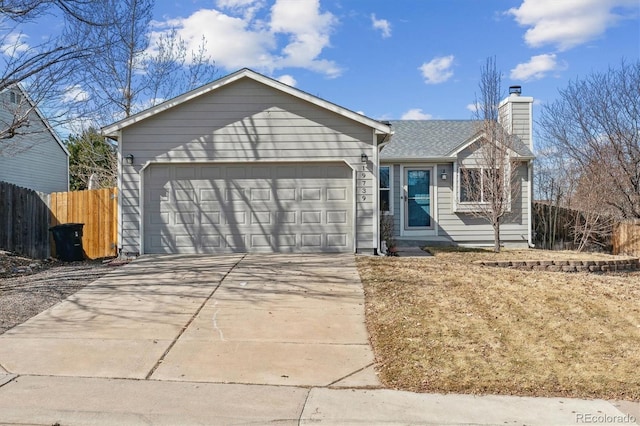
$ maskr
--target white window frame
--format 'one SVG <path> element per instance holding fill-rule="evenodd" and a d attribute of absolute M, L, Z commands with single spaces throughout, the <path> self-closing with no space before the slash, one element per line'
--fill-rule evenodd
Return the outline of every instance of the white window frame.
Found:
<path fill-rule="evenodd" d="M 462 179 L 462 169 L 471 169 L 480 170 L 481 184 L 481 196 L 485 195 L 482 186 L 484 181 L 485 171 L 489 168 L 477 164 L 466 166 L 458 166 L 458 164 L 454 164 L 455 186 L 455 199 L 454 212 L 475 212 L 480 211 L 482 207 L 486 206 L 490 203 L 487 201 L 461 201 Z M 512 203 L 511 188 L 511 184 L 510 180 L 506 180 L 511 174 L 510 164 L 507 162 L 507 169 L 504 175 L 506 181 L 504 186 L 507 193 L 507 206 L 506 211 L 510 213 Z"/>
<path fill-rule="evenodd" d="M 389 211 L 384 211 L 380 210 L 382 214 L 389 215 L 394 215 L 393 180 L 393 165 L 391 164 L 379 165 L 378 176 L 378 180 L 379 192 L 384 190 L 388 191 L 389 197 Z M 389 188 L 383 188 L 380 184 L 380 178 L 381 174 L 379 170 L 385 167 L 389 169 Z M 380 198 L 380 204 L 382 201 Z"/>

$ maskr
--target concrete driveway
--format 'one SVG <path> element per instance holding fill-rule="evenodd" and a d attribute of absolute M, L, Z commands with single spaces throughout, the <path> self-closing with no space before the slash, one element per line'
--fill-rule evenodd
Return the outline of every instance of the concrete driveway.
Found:
<path fill-rule="evenodd" d="M 56 306 L 0 336 L 0 424 L 130 425 L 275 424 L 287 425 L 322 424 L 360 425 L 365 424 L 402 425 L 406 424 L 479 425 L 514 424 L 540 425 L 593 423 L 602 418 L 608 424 L 635 424 L 640 415 L 640 405 L 633 403 L 612 404 L 601 400 L 572 400 L 564 398 L 419 394 L 381 389 L 372 368 L 373 358 L 364 324 L 363 294 L 353 256 L 289 255 L 231 255 L 227 256 L 147 256 L 110 273 Z"/>
<path fill-rule="evenodd" d="M 223 256 L 145 256 L 101 278 L 70 298 L 0 336 L 0 369 L 18 375 L 145 379 L 174 381 L 344 387 L 378 386 L 379 382 L 373 370 L 373 357 L 364 323 L 364 296 L 352 255 L 269 255 L 239 254 Z"/>

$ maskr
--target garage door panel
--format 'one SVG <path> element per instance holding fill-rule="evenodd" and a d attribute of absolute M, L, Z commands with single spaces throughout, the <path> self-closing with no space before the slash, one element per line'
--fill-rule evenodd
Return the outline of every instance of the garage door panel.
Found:
<path fill-rule="evenodd" d="M 275 191 L 275 198 L 276 200 L 285 201 L 294 201 L 296 198 L 296 191 L 295 187 L 288 187 L 284 188 L 277 188 Z"/>
<path fill-rule="evenodd" d="M 184 224 L 195 224 L 195 214 L 193 213 L 176 213 L 175 216 L 175 222 L 177 225 Z"/>
<path fill-rule="evenodd" d="M 267 164 L 256 165 L 151 165 L 145 175 L 145 202 L 144 249 L 146 253 L 214 253 L 254 251 L 259 252 L 296 252 L 353 251 L 353 185 L 351 168 L 343 164 Z"/>
<path fill-rule="evenodd" d="M 322 212 L 320 211 L 302 211 L 301 214 L 301 223 L 304 224 L 318 224 L 322 223 Z"/>
<path fill-rule="evenodd" d="M 272 224 L 272 213 L 269 211 L 252 211 L 251 220 L 251 224 L 268 225 Z"/>
<path fill-rule="evenodd" d="M 296 211 L 276 211 L 275 214 L 275 223 L 280 224 L 293 224 L 297 223 L 296 218 Z"/>
<path fill-rule="evenodd" d="M 347 234 L 343 233 L 344 234 L 328 234 L 326 235 L 327 241 L 327 246 L 329 247 L 342 248 L 346 248 L 348 245 L 348 238 Z"/>
<path fill-rule="evenodd" d="M 224 223 L 228 225 L 234 225 L 245 224 L 247 219 L 245 211 L 228 211 L 224 213 Z"/>
<path fill-rule="evenodd" d="M 320 249 L 322 246 L 322 234 L 318 233 L 317 234 L 309 233 L 303 233 L 301 236 L 301 243 L 302 247 L 306 247 L 307 248 L 311 247 Z"/>
<path fill-rule="evenodd" d="M 343 210 L 332 210 L 326 212 L 326 223 L 329 224 L 347 224 L 347 222 L 348 212 Z"/>
<path fill-rule="evenodd" d="M 244 188 L 227 188 L 224 190 L 225 196 L 225 201 L 229 202 L 245 200 L 245 196 L 246 197 Z"/>
<path fill-rule="evenodd" d="M 222 243 L 223 241 L 221 235 L 201 235 L 200 242 L 203 249 L 219 249 L 223 247 Z"/>
<path fill-rule="evenodd" d="M 346 201 L 347 199 L 347 188 L 343 187 L 339 187 L 341 188 L 327 188 L 326 191 L 326 200 L 329 201 Z"/>
<path fill-rule="evenodd" d="M 269 188 L 250 188 L 250 195 L 249 197 L 250 201 L 269 201 L 271 200 L 271 196 L 272 190 Z"/>

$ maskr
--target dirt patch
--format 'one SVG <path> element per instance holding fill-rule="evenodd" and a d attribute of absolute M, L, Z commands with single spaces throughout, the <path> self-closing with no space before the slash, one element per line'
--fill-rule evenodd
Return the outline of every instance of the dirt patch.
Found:
<path fill-rule="evenodd" d="M 640 376 L 636 373 L 640 360 L 640 272 L 630 272 L 603 274 L 546 272 L 484 267 L 473 262 L 479 260 L 576 259 L 613 259 L 608 255 L 524 250 L 504 250 L 500 255 L 482 250 L 432 250 L 434 257 L 419 258 L 359 257 L 357 263 L 365 289 L 367 323 L 371 336 L 381 380 L 387 387 L 422 392 L 497 394 L 640 400 Z"/>
<path fill-rule="evenodd" d="M 76 262 L 62 262 L 55 260 L 36 260 L 14 255 L 0 250 L 0 334 L 36 315 L 68 297 L 90 283 L 111 271 L 114 267 L 100 260 Z"/>

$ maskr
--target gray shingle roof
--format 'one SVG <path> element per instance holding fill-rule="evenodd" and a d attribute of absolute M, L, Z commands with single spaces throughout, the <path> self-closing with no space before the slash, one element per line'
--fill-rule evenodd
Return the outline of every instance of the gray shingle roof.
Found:
<path fill-rule="evenodd" d="M 431 159 L 449 157 L 460 147 L 469 141 L 479 130 L 478 122 L 474 120 L 390 120 L 391 128 L 394 133 L 391 137 L 390 142 L 381 150 L 380 160 L 405 159 Z M 519 140 L 514 148 L 517 153 L 526 157 L 533 157 L 532 151 Z"/>

